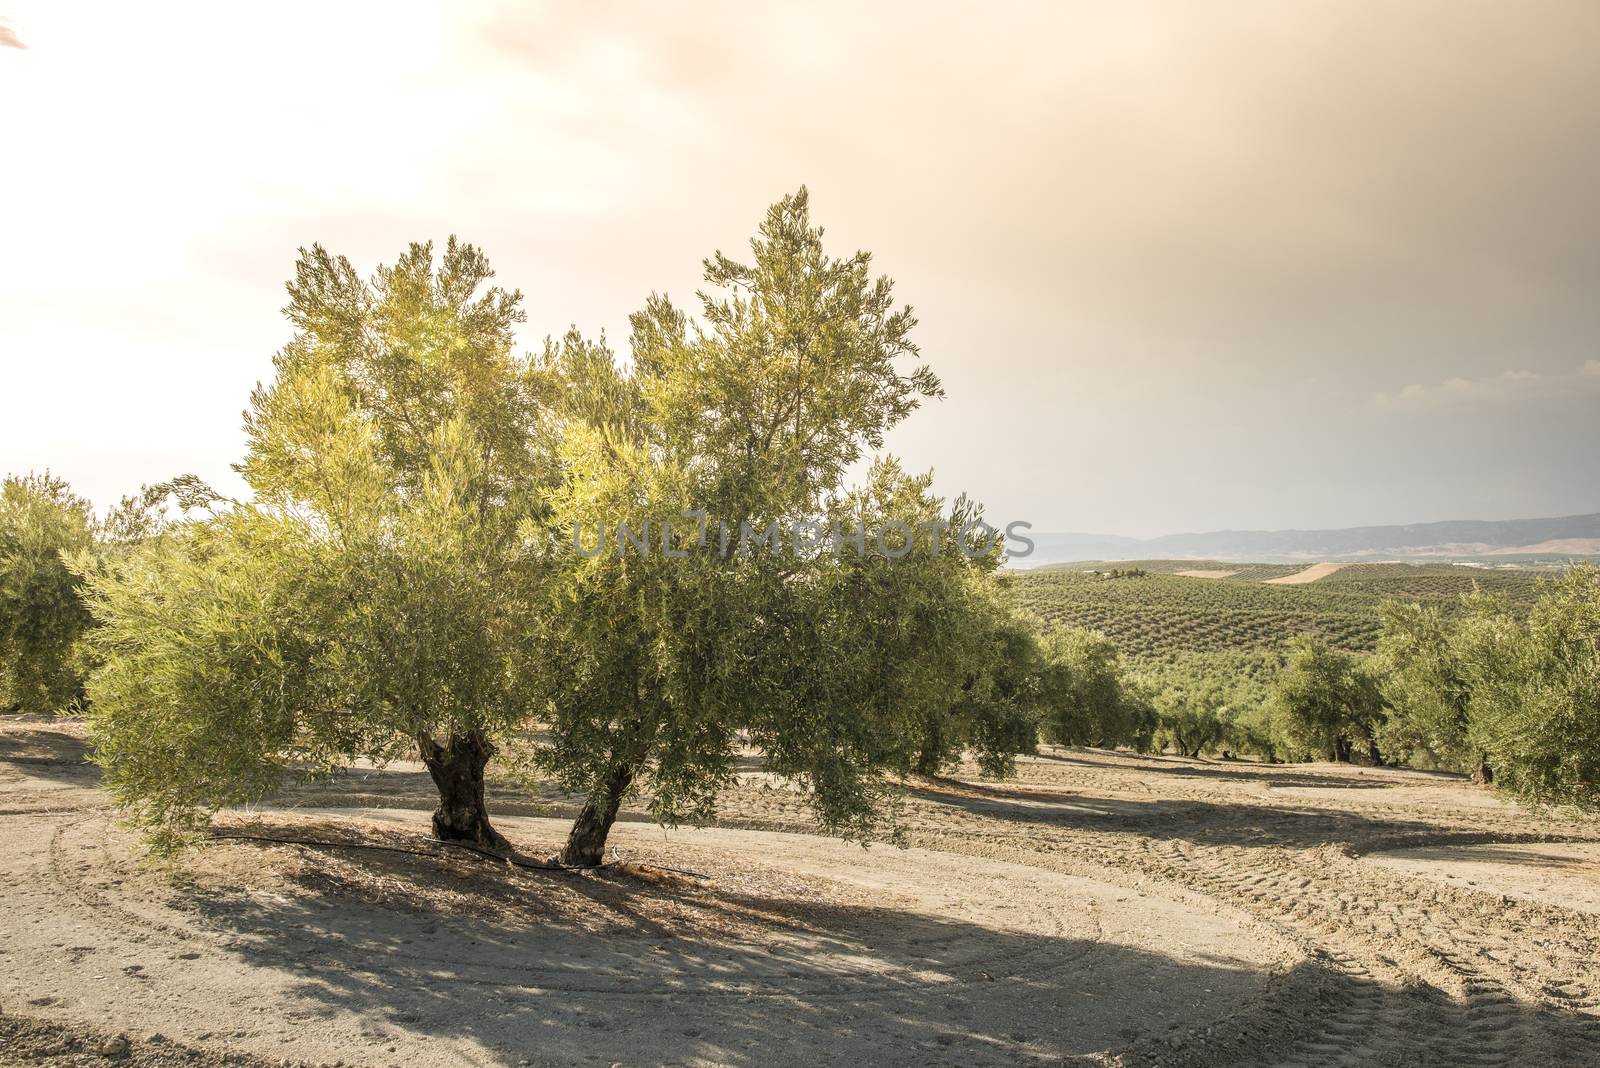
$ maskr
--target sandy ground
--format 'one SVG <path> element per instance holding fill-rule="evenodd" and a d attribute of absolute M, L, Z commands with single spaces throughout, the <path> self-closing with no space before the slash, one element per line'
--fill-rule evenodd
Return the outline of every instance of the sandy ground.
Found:
<path fill-rule="evenodd" d="M 1200 569 L 1198 570 L 1186 570 L 1174 572 L 1179 576 L 1212 579 L 1221 579 L 1230 577 L 1238 573 L 1238 570 Z"/>
<path fill-rule="evenodd" d="M 1325 562 L 1311 565 L 1303 570 L 1287 576 L 1265 580 L 1265 584 L 1272 584 L 1295 585 L 1315 582 L 1347 566 L 1345 563 Z"/>
<path fill-rule="evenodd" d="M 1418 847 L 1371 854 L 1370 860 L 1393 870 L 1432 879 L 1457 888 L 1479 888 L 1524 900 L 1552 904 L 1600 916 L 1600 843 L 1590 842 L 1548 843 L 1490 843 Z"/>
<path fill-rule="evenodd" d="M 984 1064 L 1047 1063 L 1219 1065 L 1600 1064 L 1600 925 L 1593 914 L 1600 825 L 1521 811 L 1451 776 L 1318 765 L 1277 767 L 1059 749 L 1024 761 L 1018 779 L 1000 784 L 964 774 L 911 783 L 904 817 L 910 848 L 850 846 L 812 835 L 802 797 L 755 777 L 731 793 L 722 826 L 668 833 L 630 817 L 613 835 L 625 863 L 593 873 L 527 873 L 427 842 L 428 784 L 414 768 L 364 769 L 328 783 L 290 788 L 269 808 L 222 818 L 226 833 L 314 839 L 324 847 L 229 839 L 159 866 L 120 828 L 72 724 L 0 723 L 0 1064 L 304 1064 Z M 502 829 L 531 856 L 552 849 L 564 831 L 565 799 L 519 797 L 502 785 L 492 798 Z"/>

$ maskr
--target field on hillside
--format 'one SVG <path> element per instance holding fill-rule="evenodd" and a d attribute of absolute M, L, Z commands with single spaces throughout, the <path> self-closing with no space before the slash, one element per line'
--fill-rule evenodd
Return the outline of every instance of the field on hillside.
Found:
<path fill-rule="evenodd" d="M 1518 605 L 1532 602 L 1539 577 L 1551 572 L 1479 569 L 1447 565 L 1353 564 L 1301 585 L 1276 582 L 1306 570 L 1305 565 L 1270 565 L 1184 560 L 1091 563 L 1017 572 L 1010 581 L 1013 602 L 1049 623 L 1085 627 L 1105 632 L 1130 658 L 1167 659 L 1185 652 L 1275 650 L 1298 632 L 1318 635 L 1337 648 L 1357 652 L 1371 651 L 1379 632 L 1378 605 L 1389 598 L 1454 605 L 1475 587 L 1503 595 Z M 1225 577 L 1190 577 L 1181 571 L 1232 572 Z M 1144 576 L 1109 577 L 1112 569 L 1146 571 Z"/>
<path fill-rule="evenodd" d="M 951 778 L 910 780 L 902 817 L 909 848 L 853 846 L 815 835 L 805 799 L 753 772 L 731 791 L 716 828 L 662 832 L 630 805 L 616 834 L 621 859 L 600 871 L 525 871 L 436 843 L 425 835 L 435 791 L 417 766 L 354 770 L 322 784 L 289 785 L 264 807 L 222 814 L 223 839 L 164 864 L 143 859 L 86 759 L 81 723 L 0 720 L 0 903 L 9 918 L 0 964 L 0 1064 L 174 1066 L 668 1064 L 707 1065 L 1087 1063 L 1108 1066 L 1598 1064 L 1600 1053 L 1600 825 L 1524 811 L 1449 775 L 1328 765 L 1274 766 L 1052 748 L 1022 760 L 1017 779 L 997 783 L 968 766 Z M 491 782 L 498 823 L 526 857 L 546 856 L 564 833 L 569 800 Z"/>

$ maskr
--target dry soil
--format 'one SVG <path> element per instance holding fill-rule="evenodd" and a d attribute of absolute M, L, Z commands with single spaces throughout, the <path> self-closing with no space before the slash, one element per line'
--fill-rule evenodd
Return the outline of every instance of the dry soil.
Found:
<path fill-rule="evenodd" d="M 169 863 L 152 862 L 117 821 L 75 723 L 0 722 L 0 1064 L 254 1065 L 789 1064 L 1600 1065 L 1600 825 L 1522 810 L 1449 775 L 1317 765 L 1287 767 L 1056 749 L 1023 761 L 1017 780 L 986 782 L 975 771 L 910 783 L 904 815 L 908 847 L 849 845 L 813 834 L 803 797 L 749 768 L 716 828 L 663 832 L 632 811 L 613 835 L 619 862 L 593 873 L 525 871 L 427 841 L 428 782 L 415 766 L 354 770 L 330 782 L 289 787 L 269 807 L 218 819 L 224 838 Z M 558 844 L 571 803 L 498 784 L 491 799 L 502 829 L 527 856 L 546 856 Z"/>

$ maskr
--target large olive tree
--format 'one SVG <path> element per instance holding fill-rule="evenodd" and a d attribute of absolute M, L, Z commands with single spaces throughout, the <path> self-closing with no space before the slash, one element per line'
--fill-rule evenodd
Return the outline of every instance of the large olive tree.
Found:
<path fill-rule="evenodd" d="M 518 294 L 487 285 L 492 273 L 479 250 L 451 239 L 442 256 L 419 244 L 369 280 L 318 246 L 301 253 L 285 311 L 297 332 L 275 359 L 276 380 L 255 390 L 246 420 L 250 450 L 240 469 L 255 493 L 249 504 L 212 500 L 210 513 L 180 524 L 97 572 L 90 587 L 99 668 L 89 688 L 96 755 L 122 802 L 157 829 L 181 829 L 215 806 L 252 799 L 272 789 L 290 766 L 313 771 L 361 757 L 384 761 L 410 753 L 420 756 L 440 792 L 432 828 L 442 838 L 503 847 L 484 807 L 484 769 L 499 736 L 525 723 L 532 705 L 525 647 L 542 564 L 531 527 L 539 521 L 552 461 L 543 419 L 544 371 L 512 353 L 512 327 L 521 318 Z"/>
<path fill-rule="evenodd" d="M 535 757 L 544 768 L 585 800 L 562 856 L 569 864 L 597 861 L 624 796 L 643 790 L 648 810 L 662 822 L 704 819 L 729 782 L 740 745 L 758 749 L 770 770 L 803 784 L 824 826 L 864 836 L 876 825 L 887 788 L 882 773 L 909 766 L 926 709 L 951 703 L 960 683 L 961 614 L 981 566 L 957 545 L 962 521 L 930 494 L 928 479 L 908 476 L 894 463 L 877 464 L 859 491 L 846 486 L 851 469 L 924 399 L 940 395 L 938 380 L 916 358 L 910 309 L 895 307 L 891 282 L 870 275 L 868 255 L 829 258 L 802 191 L 772 206 L 752 243 L 748 265 L 718 254 L 707 261 L 698 319 L 657 295 L 632 319 L 632 360 L 624 369 L 602 348 L 571 335 L 548 353 L 563 415 L 564 486 L 552 497 L 556 530 L 579 532 L 545 621 L 547 647 L 563 666 L 550 677 L 549 742 Z"/>

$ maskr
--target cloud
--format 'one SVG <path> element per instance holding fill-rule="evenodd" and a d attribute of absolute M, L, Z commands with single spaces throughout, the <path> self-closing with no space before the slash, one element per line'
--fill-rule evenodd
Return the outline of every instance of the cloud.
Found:
<path fill-rule="evenodd" d="M 9 47 L 19 49 L 26 49 L 27 45 L 23 42 L 13 30 L 2 21 L 0 21 L 0 47 Z"/>
<path fill-rule="evenodd" d="M 1541 374 L 1524 370 L 1508 370 L 1496 375 L 1474 378 L 1455 376 L 1433 384 L 1410 384 L 1393 393 L 1380 394 L 1374 401 L 1380 409 L 1413 411 L 1455 407 L 1553 400 L 1588 392 L 1600 392 L 1600 360 L 1589 359 L 1571 372 Z"/>
<path fill-rule="evenodd" d="M 1600 6 L 1589 0 L 1389 4 L 1081 0 L 1059 5 L 868 4 L 821 0 L 802 6 L 708 0 L 691 6 L 416 2 L 402 19 L 373 19 L 369 5 L 284 0 L 266 22 L 205 0 L 156 5 L 15 0 L 0 9 L 36 54 L 0 64 L 0 100 L 29 100 L 5 116 L 8 219 L 0 271 L 0 347 L 28 354 L 0 392 L 0 471 L 92 441 L 96 498 L 169 475 L 164 459 L 133 456 L 125 446 L 160 427 L 188 468 L 225 472 L 239 454 L 238 405 L 288 335 L 277 312 L 295 246 L 319 240 L 369 269 L 418 237 L 458 233 L 484 243 L 503 279 L 529 293 L 525 344 L 571 323 L 626 339 L 628 312 L 657 288 L 692 306 L 700 258 L 718 247 L 738 255 L 767 202 L 806 181 L 835 253 L 867 247 L 923 320 L 917 338 L 951 394 L 898 430 L 892 448 L 938 470 L 943 492 L 974 491 L 994 514 L 1023 515 L 1053 529 L 1330 526 L 1471 514 L 1563 514 L 1600 500 L 1600 422 L 1557 400 L 1492 408 L 1504 421 L 1448 417 L 1491 410 L 1451 406 L 1427 421 L 1376 411 L 1376 394 L 1422 382 L 1394 405 L 1489 403 L 1481 394 L 1557 391 L 1600 336 L 1600 213 L 1590 210 L 1600 179 Z M 1025 449 L 973 450 L 956 428 L 1004 426 Z M 1413 472 L 1372 476 L 1390 455 L 1437 457 Z M 1472 382 L 1513 366 L 1533 379 Z M 1310 443 L 1327 443 L 1314 476 L 1305 470 Z M 363 100 L 357 124 L 329 100 Z M 74 420 L 37 397 L 72 397 Z M 1354 415 L 1382 425 L 1353 442 Z M 107 160 L 136 161 L 107 182 Z M 285 61 L 319 76 L 284 79 Z M 214 48 L 245 33 L 251 49 Z"/>

